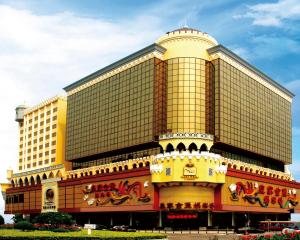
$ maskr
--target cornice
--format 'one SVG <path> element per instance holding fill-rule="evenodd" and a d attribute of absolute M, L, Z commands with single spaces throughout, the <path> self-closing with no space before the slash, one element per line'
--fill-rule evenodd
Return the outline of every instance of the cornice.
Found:
<path fill-rule="evenodd" d="M 37 110 L 38 109 L 39 109 L 49 104 L 58 100 L 61 100 L 66 101 L 66 97 L 58 95 L 55 96 L 50 98 L 49 99 L 45 100 L 39 104 L 32 107 L 28 108 L 24 110 L 24 115 L 26 115 Z"/>
<path fill-rule="evenodd" d="M 262 72 L 252 65 L 250 64 L 228 49 L 221 45 L 217 45 L 207 50 L 213 59 L 215 59 L 219 58 L 227 62 L 238 69 L 246 74 L 263 85 L 287 100 L 292 103 L 292 99 L 295 95 L 291 92 Z"/>
<path fill-rule="evenodd" d="M 70 95 L 83 89 L 114 75 L 129 68 L 145 61 L 151 58 L 156 57 L 162 59 L 162 56 L 166 49 L 159 45 L 154 43 L 124 58 L 105 67 L 79 80 L 74 83 L 67 86 L 63 89 Z"/>

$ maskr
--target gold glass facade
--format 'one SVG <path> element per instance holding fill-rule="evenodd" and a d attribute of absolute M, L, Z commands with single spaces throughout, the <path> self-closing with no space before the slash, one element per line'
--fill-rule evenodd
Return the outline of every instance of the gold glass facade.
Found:
<path fill-rule="evenodd" d="M 167 80 L 167 131 L 176 133 L 178 132 L 205 133 L 209 133 L 209 120 L 208 122 L 211 105 L 209 100 L 210 93 L 207 89 L 209 84 L 209 77 L 211 73 L 209 69 L 210 64 L 205 60 L 197 58 L 175 58 L 167 60 L 168 67 Z"/>
<path fill-rule="evenodd" d="M 219 59 L 214 61 L 215 73 L 215 137 L 217 141 L 255 153 L 275 159 L 279 160 L 285 163 L 291 163 L 291 103 L 271 90 L 237 69 L 225 61 Z"/>
<path fill-rule="evenodd" d="M 69 96 L 68 95 L 67 132 L 67 136 L 66 159 L 71 160 L 81 158 L 101 153 L 124 148 L 154 141 L 155 129 L 159 130 L 163 127 L 154 127 L 154 124 L 164 120 L 162 118 L 154 119 L 154 111 L 158 108 L 162 109 L 159 102 L 155 102 L 154 97 L 154 86 L 160 87 L 155 82 L 155 76 L 160 74 L 155 71 L 155 64 L 159 64 L 159 60 L 153 58 L 146 61 L 121 72 L 98 83 Z M 163 110 L 157 110 L 159 113 Z M 161 66 L 159 71 L 162 71 Z"/>

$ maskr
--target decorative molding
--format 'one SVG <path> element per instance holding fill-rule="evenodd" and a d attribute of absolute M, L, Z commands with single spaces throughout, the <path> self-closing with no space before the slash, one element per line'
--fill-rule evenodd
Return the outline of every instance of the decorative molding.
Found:
<path fill-rule="evenodd" d="M 53 170 L 62 169 L 64 168 L 63 164 L 59 164 L 59 165 L 50 166 L 42 168 L 36 169 L 30 171 L 18 173 L 13 174 L 12 177 L 13 178 L 25 176 L 33 174 L 45 172 Z"/>
<path fill-rule="evenodd" d="M 218 44 L 216 40 L 212 37 L 206 33 L 193 29 L 178 29 L 171 32 L 169 32 L 161 37 L 156 41 L 159 44 L 163 44 L 167 42 L 173 41 L 190 40 L 194 40 L 204 42 L 210 45 L 216 45 Z"/>
<path fill-rule="evenodd" d="M 292 98 L 294 95 L 289 91 L 276 82 L 247 62 L 226 48 L 221 45 L 219 45 L 212 48 L 208 49 L 208 53 L 211 55 L 212 59 L 216 59 L 219 58 L 223 60 L 236 68 L 246 74 L 250 77 L 266 87 L 285 99 L 290 102 L 292 102 Z"/>
<path fill-rule="evenodd" d="M 27 113 L 28 114 L 37 110 L 38 109 L 39 109 L 47 105 L 60 99 L 61 100 L 67 101 L 65 100 L 67 100 L 65 96 L 57 95 L 53 97 L 46 100 L 45 100 L 39 104 L 32 107 L 28 108 L 24 110 L 24 117 Z"/>
<path fill-rule="evenodd" d="M 71 95 L 81 90 L 107 78 L 136 65 L 154 57 L 161 59 L 163 54 L 166 50 L 165 48 L 155 43 L 154 43 L 124 58 L 105 67 L 79 80 L 75 82 L 64 88 L 68 95 Z"/>
<path fill-rule="evenodd" d="M 214 136 L 210 134 L 196 133 L 168 133 L 159 136 L 159 140 L 171 139 L 178 138 L 185 138 L 202 139 L 209 140 L 213 141 L 214 140 Z"/>
<path fill-rule="evenodd" d="M 163 165 L 161 164 L 151 164 L 150 167 L 150 172 L 153 173 L 162 173 L 163 169 Z"/>
<path fill-rule="evenodd" d="M 45 179 L 41 180 L 42 185 L 43 184 L 48 183 L 57 182 L 61 181 L 61 178 L 48 178 L 50 179 Z"/>
<path fill-rule="evenodd" d="M 161 59 L 162 59 L 162 53 L 158 52 L 157 50 L 146 55 L 127 63 L 104 74 L 94 78 L 94 79 L 87 82 L 67 92 L 68 97 L 69 96 L 74 94 L 82 90 L 102 81 L 119 73 L 135 66 L 150 59 L 155 57 Z"/>

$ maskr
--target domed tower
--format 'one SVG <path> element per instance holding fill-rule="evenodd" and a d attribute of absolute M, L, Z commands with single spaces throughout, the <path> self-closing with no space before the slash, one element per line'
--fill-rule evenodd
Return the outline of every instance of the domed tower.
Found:
<path fill-rule="evenodd" d="M 162 46 L 168 50 L 164 54 L 164 60 L 175 58 L 186 57 L 190 58 L 191 57 L 198 58 L 206 60 L 210 60 L 211 58 L 206 50 L 217 45 L 218 45 L 217 41 L 212 37 L 206 33 L 200 31 L 192 28 L 184 27 L 167 33 L 158 39 L 157 39 L 156 43 Z"/>
<path fill-rule="evenodd" d="M 24 118 L 23 119 L 24 115 L 24 110 L 28 107 L 24 104 L 17 106 L 15 110 L 16 112 L 15 121 L 19 123 L 23 122 Z"/>
<path fill-rule="evenodd" d="M 166 49 L 163 55 L 163 59 L 167 64 L 166 96 L 167 122 L 167 134 L 160 137 L 160 143 L 164 150 L 168 152 L 167 145 L 175 150 L 192 148 L 194 150 L 202 150 L 207 151 L 212 146 L 213 142 L 213 99 L 214 88 L 213 87 L 213 76 L 214 72 L 210 56 L 206 50 L 213 47 L 218 44 L 214 38 L 205 33 L 195 29 L 184 27 L 167 33 L 155 42 Z M 170 141 L 170 136 L 172 136 L 172 144 Z"/>

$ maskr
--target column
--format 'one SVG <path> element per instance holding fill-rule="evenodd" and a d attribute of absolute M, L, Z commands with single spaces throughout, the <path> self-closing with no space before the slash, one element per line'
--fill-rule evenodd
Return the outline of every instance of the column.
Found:
<path fill-rule="evenodd" d="M 208 211 L 208 215 L 206 216 L 208 216 L 207 221 L 207 226 L 210 227 L 212 226 L 212 215 L 211 211 Z"/>
<path fill-rule="evenodd" d="M 235 219 L 235 214 L 236 213 L 232 212 L 232 226 L 235 227 L 236 226 Z"/>
<path fill-rule="evenodd" d="M 111 228 L 113 225 L 113 216 L 111 215 L 110 222 Z"/>
<path fill-rule="evenodd" d="M 159 224 L 158 224 L 161 229 L 162 226 L 162 213 L 163 212 L 159 211 Z"/>
<path fill-rule="evenodd" d="M 129 215 L 129 226 L 132 227 L 133 225 L 133 215 L 131 212 Z"/>

